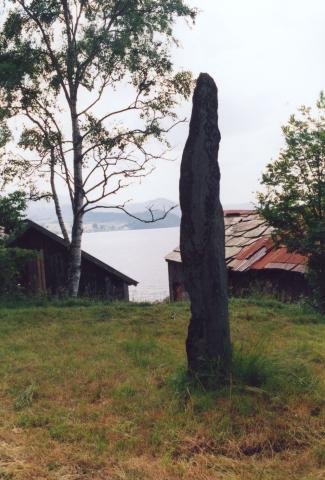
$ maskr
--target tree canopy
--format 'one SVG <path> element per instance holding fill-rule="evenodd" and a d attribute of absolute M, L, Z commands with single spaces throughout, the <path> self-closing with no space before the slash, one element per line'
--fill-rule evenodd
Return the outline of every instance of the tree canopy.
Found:
<path fill-rule="evenodd" d="M 5 229 L 5 233 L 9 235 L 13 235 L 20 229 L 22 222 L 25 218 L 26 204 L 26 196 L 23 192 L 19 191 L 15 191 L 5 196 L 0 196 L 0 226 Z"/>
<path fill-rule="evenodd" d="M 267 166 L 262 178 L 262 184 L 265 188 L 265 192 L 257 194 L 260 205 L 260 212 L 275 229 L 275 237 L 287 245 L 289 251 L 296 251 L 309 257 L 309 271 L 313 286 L 313 290 L 317 292 L 321 308 L 325 310 L 325 165 L 325 97 L 322 91 L 316 105 L 317 114 L 314 116 L 312 109 L 304 106 L 299 109 L 300 116 L 292 115 L 286 125 L 282 128 L 285 142 L 285 146 L 281 151 L 278 158 Z"/>
<path fill-rule="evenodd" d="M 107 202 L 132 183 L 149 174 L 153 168 L 152 161 L 162 156 L 162 152 L 151 148 L 152 142 L 168 144 L 167 133 L 178 123 L 175 108 L 181 99 L 189 97 L 192 85 L 191 75 L 188 71 L 175 72 L 171 58 L 171 46 L 178 43 L 173 34 L 176 18 L 194 21 L 197 12 L 180 0 L 11 0 L 6 2 L 5 18 L 0 35 L 0 120 L 23 117 L 21 133 L 16 145 L 27 153 L 28 168 L 32 173 L 45 175 L 49 182 L 62 234 L 70 248 L 71 258 L 69 280 L 71 294 L 77 295 L 80 274 L 82 226 L 84 213 L 95 208 L 119 208 L 125 210 L 125 203 L 118 201 Z M 74 215 L 72 230 L 68 232 L 63 218 L 57 186 L 57 182 L 64 182 Z"/>

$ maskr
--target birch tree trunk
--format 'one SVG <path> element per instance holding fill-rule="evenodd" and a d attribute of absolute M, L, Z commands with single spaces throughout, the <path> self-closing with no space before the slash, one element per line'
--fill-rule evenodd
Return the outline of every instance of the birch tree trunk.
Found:
<path fill-rule="evenodd" d="M 50 181 L 53 198 L 56 213 L 59 224 L 61 231 L 62 234 L 67 246 L 69 246 L 70 242 L 69 236 L 64 221 L 60 203 L 56 188 L 55 181 L 55 162 L 54 153 L 52 149 L 51 154 L 50 177 Z"/>
<path fill-rule="evenodd" d="M 72 230 L 72 235 L 70 247 L 69 252 L 69 262 L 68 285 L 68 291 L 70 296 L 74 297 L 78 297 L 80 279 L 81 271 L 81 246 L 83 230 L 83 214 L 81 215 L 75 215 Z"/>
<path fill-rule="evenodd" d="M 71 242 L 69 252 L 68 290 L 70 296 L 75 297 L 78 295 L 81 271 L 81 246 L 83 230 L 83 220 L 84 214 L 83 210 L 84 198 L 83 179 L 82 156 L 82 137 L 81 137 L 76 105 L 76 94 L 71 103 L 72 134 L 73 136 L 74 162 L 73 166 L 74 170 L 74 194 L 73 209 L 74 217 L 71 235 Z"/>

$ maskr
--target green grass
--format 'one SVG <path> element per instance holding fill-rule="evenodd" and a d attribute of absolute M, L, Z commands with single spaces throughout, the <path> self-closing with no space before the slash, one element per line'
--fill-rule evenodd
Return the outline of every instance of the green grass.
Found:
<path fill-rule="evenodd" d="M 235 299 L 231 302 L 231 326 L 233 346 L 233 363 L 230 385 L 210 392 L 187 377 L 184 347 L 189 311 L 187 304 L 165 305 L 133 304 L 81 301 L 37 300 L 38 305 L 8 302 L 0 308 L 0 479 L 125 480 L 179 479 L 226 480 L 315 480 L 324 478 L 325 458 L 325 319 L 304 305 L 286 305 L 271 299 L 256 298 L 247 300 Z"/>

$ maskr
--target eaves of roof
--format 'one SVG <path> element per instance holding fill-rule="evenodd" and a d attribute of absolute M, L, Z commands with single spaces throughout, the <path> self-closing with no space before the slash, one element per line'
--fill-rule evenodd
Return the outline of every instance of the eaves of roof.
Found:
<path fill-rule="evenodd" d="M 291 271 L 303 274 L 306 272 L 308 258 L 297 253 L 289 253 L 285 246 L 276 247 L 272 239 L 273 229 L 266 224 L 264 220 L 253 210 L 234 211 L 225 211 L 225 236 L 226 260 L 228 269 L 239 272 L 244 272 L 250 270 L 270 270 L 268 269 Z M 164 258 L 169 262 L 174 262 L 181 263 L 181 255 L 178 247 Z"/>
<path fill-rule="evenodd" d="M 82 250 L 82 258 L 94 264 L 100 268 L 115 276 L 119 278 L 129 285 L 134 285 L 134 286 L 138 285 L 138 282 L 122 273 L 105 263 L 88 253 Z M 35 222 L 31 220 L 27 219 L 25 223 L 27 227 L 25 231 L 31 229 L 36 230 L 54 241 L 67 248 L 66 244 L 63 238 L 57 235 L 45 228 Z"/>

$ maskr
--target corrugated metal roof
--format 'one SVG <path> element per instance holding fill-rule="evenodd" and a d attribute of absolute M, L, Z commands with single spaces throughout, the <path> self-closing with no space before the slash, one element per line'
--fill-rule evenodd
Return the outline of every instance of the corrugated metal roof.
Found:
<path fill-rule="evenodd" d="M 285 270 L 289 269 L 287 265 L 293 265 L 290 269 L 294 269 L 297 265 L 307 265 L 308 258 L 296 253 L 289 253 L 286 247 L 281 247 L 279 248 L 273 248 L 267 255 L 254 265 L 254 269 L 260 270 L 266 268 L 281 268 Z"/>
<path fill-rule="evenodd" d="M 237 264 L 233 269 L 235 271 L 243 272 L 253 267 L 254 263 L 261 259 L 265 254 L 266 254 L 267 250 L 264 246 L 263 248 L 261 248 L 257 251 L 250 257 L 244 259 Z"/>
<path fill-rule="evenodd" d="M 296 266 L 295 264 L 285 263 L 269 263 L 263 268 L 266 269 L 273 269 L 277 270 L 280 269 L 289 271 L 294 269 Z"/>
<path fill-rule="evenodd" d="M 305 274 L 308 258 L 297 253 L 289 253 L 285 246 L 276 247 L 272 239 L 273 228 L 267 225 L 265 221 L 253 210 L 229 210 L 224 212 L 225 218 L 225 233 L 226 255 L 227 267 L 231 270 L 243 272 L 249 270 L 272 269 L 290 271 Z M 179 247 L 178 247 L 166 257 L 166 261 L 181 263 L 181 257 Z"/>
<path fill-rule="evenodd" d="M 304 274 L 307 272 L 307 268 L 306 265 L 298 265 L 293 269 L 291 270 L 294 272 Z"/>
<path fill-rule="evenodd" d="M 268 237 L 260 237 L 262 238 L 255 239 L 255 242 L 249 246 L 242 249 L 241 252 L 235 257 L 239 260 L 242 260 L 247 259 L 254 255 L 257 251 L 263 248 L 266 248 L 266 252 L 273 248 L 273 244 L 272 240 Z"/>

